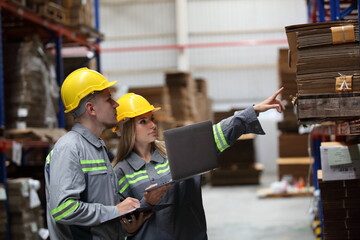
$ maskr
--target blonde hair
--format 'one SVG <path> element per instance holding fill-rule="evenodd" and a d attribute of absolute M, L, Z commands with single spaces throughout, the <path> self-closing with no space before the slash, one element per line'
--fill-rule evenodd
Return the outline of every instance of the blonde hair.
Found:
<path fill-rule="evenodd" d="M 117 151 L 116 156 L 112 164 L 113 167 L 119 162 L 124 160 L 130 153 L 134 151 L 136 135 L 135 130 L 135 118 L 132 118 L 128 120 L 122 125 L 120 130 L 121 134 L 117 147 Z M 164 142 L 157 140 L 150 144 L 152 145 L 152 149 L 157 149 L 161 156 L 166 157 L 166 150 Z"/>

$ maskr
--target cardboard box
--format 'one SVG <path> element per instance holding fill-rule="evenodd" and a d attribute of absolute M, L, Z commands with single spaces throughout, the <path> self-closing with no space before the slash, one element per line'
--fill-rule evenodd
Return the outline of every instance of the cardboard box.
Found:
<path fill-rule="evenodd" d="M 309 156 L 308 149 L 309 136 L 308 134 L 286 133 L 282 133 L 279 137 L 279 157 L 281 158 L 296 157 L 302 157 Z"/>
<path fill-rule="evenodd" d="M 262 171 L 263 167 L 262 164 L 256 163 L 251 168 L 234 170 L 229 169 L 225 169 L 219 168 L 212 171 L 211 172 L 211 185 L 217 186 L 224 185 L 238 185 L 259 184 L 260 182 L 260 175 Z"/>
<path fill-rule="evenodd" d="M 323 181 L 345 180 L 355 179 L 359 179 L 360 177 L 360 161 L 356 161 L 353 163 L 344 165 L 334 166 L 330 166 L 329 163 L 329 154 L 327 148 L 323 146 L 325 146 L 324 142 L 323 142 L 320 148 L 322 174 L 322 176 Z"/>

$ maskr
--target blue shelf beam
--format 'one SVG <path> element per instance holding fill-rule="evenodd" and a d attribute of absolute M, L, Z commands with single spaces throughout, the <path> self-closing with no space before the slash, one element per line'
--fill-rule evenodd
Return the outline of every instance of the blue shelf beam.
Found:
<path fill-rule="evenodd" d="M 61 36 L 57 36 L 55 39 L 56 62 L 56 76 L 58 85 L 61 86 L 64 79 L 63 68 L 63 62 L 61 50 L 62 48 L 62 38 Z M 61 98 L 59 98 L 59 103 L 58 122 L 59 128 L 65 128 L 65 121 L 64 106 L 62 102 Z"/>
<path fill-rule="evenodd" d="M 318 21 L 321 22 L 325 22 L 325 15 L 324 0 L 317 0 L 318 17 Z"/>
<path fill-rule="evenodd" d="M 94 0 L 94 7 L 95 25 L 95 29 L 99 30 L 100 28 L 100 17 L 99 4 L 99 0 Z M 101 65 L 100 52 L 96 50 L 95 55 L 97 67 L 97 71 L 101 72 Z M 98 37 L 96 40 L 97 45 L 98 44 L 100 44 L 100 40 Z"/>

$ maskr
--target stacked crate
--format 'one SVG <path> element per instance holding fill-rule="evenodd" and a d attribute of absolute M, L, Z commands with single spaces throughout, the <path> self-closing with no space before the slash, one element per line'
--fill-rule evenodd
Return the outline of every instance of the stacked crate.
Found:
<path fill-rule="evenodd" d="M 93 0 L 84 0 L 86 1 L 78 0 L 67 0 L 65 1 L 61 1 L 62 6 L 65 10 L 66 14 L 66 18 L 65 25 L 72 26 L 84 25 L 86 26 L 93 27 L 94 25 L 94 4 Z"/>
<path fill-rule="evenodd" d="M 278 123 L 278 128 L 280 132 L 279 139 L 279 159 L 277 160 L 278 172 L 278 177 L 280 181 L 285 175 L 291 175 L 294 181 L 296 182 L 300 180 L 306 181 L 310 177 L 309 175 L 311 163 L 308 152 L 308 134 L 298 134 L 298 124 L 294 110 L 293 104 L 291 102 L 294 97 L 296 97 L 297 92 L 295 68 L 288 65 L 289 61 L 288 56 L 288 49 L 279 49 L 279 55 L 278 70 L 280 82 L 280 86 L 284 86 L 284 91 L 282 92 L 281 99 L 286 104 L 286 110 L 284 111 L 283 120 Z M 309 181 L 313 181 L 311 177 Z"/>
<path fill-rule="evenodd" d="M 360 179 L 328 181 L 323 181 L 320 171 L 318 174 L 318 180 L 320 192 L 323 217 L 322 221 L 323 223 L 323 233 L 324 239 L 330 240 L 351 239 L 360 239 L 360 232 L 359 228 L 360 218 L 360 190 L 359 192 L 360 184 Z"/>
<path fill-rule="evenodd" d="M 105 37 L 98 30 L 94 28 L 95 23 L 94 20 L 94 0 L 67 0 L 65 1 L 61 1 L 62 7 L 64 9 L 65 15 L 64 25 L 90 38 L 95 38 L 102 39 Z"/>
<path fill-rule="evenodd" d="M 95 23 L 94 20 L 94 0 L 64 0 L 60 1 L 56 0 L 9 0 L 14 4 L 39 16 L 42 18 L 54 23 L 63 25 L 68 28 L 87 38 L 95 38 L 102 39 L 105 37 L 98 30 L 94 28 Z"/>
<path fill-rule="evenodd" d="M 256 162 L 255 139 L 256 135 L 252 134 L 245 134 L 240 137 L 234 144 L 222 152 L 219 156 L 219 167 L 211 172 L 210 181 L 211 185 L 238 185 L 255 184 L 259 184 L 260 180 L 260 175 L 262 171 L 262 165 Z M 224 119 L 233 115 L 236 109 L 231 110 L 226 112 L 214 112 L 214 122 L 217 123 Z"/>
<path fill-rule="evenodd" d="M 31 207 L 31 197 L 34 197 L 30 191 L 29 178 L 18 178 L 16 179 L 8 179 L 9 195 L 9 208 L 11 217 L 10 220 L 10 226 L 12 239 L 33 240 L 37 239 L 41 239 L 38 233 L 39 229 L 44 227 L 44 218 L 43 216 L 44 212 L 41 206 Z"/>
<path fill-rule="evenodd" d="M 56 2 L 46 0 L 42 1 L 35 1 L 40 3 L 38 4 L 37 9 L 37 13 L 42 17 L 52 21 L 60 24 L 64 24 L 66 20 L 65 9 L 60 5 Z"/>

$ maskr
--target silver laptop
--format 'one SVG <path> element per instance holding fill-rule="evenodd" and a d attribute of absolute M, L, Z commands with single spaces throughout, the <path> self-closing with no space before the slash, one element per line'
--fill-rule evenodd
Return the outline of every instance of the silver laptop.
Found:
<path fill-rule="evenodd" d="M 178 181 L 184 180 L 188 178 L 208 172 L 218 167 L 218 163 L 217 150 L 212 129 L 213 123 L 209 120 L 207 121 L 201 122 L 190 125 L 170 129 L 163 132 L 172 179 L 172 182 L 164 182 L 159 184 L 152 188 L 145 190 L 150 191 L 164 185 Z"/>

